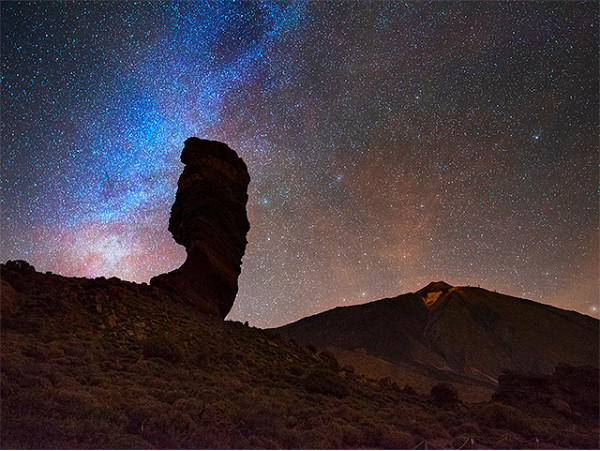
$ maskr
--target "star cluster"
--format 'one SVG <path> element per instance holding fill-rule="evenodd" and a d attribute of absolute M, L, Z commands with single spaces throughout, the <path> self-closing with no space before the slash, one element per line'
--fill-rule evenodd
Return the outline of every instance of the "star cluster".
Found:
<path fill-rule="evenodd" d="M 226 142 L 246 160 L 251 177 L 248 211 L 251 225 L 238 296 L 229 318 L 264 327 L 280 325 L 335 306 L 355 304 L 416 290 L 435 279 L 458 285 L 474 285 L 598 316 L 599 281 L 598 114 L 598 11 L 596 3 L 438 2 L 6 2 L 2 2 L 2 261 L 25 258 L 39 270 L 79 276 L 113 276 L 140 282 L 180 266 L 186 255 L 166 230 L 181 168 L 179 157 L 185 138 L 194 136 Z"/>

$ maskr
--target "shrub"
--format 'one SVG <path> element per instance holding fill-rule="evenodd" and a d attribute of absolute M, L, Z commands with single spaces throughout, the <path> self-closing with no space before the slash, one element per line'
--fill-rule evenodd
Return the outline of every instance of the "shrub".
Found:
<path fill-rule="evenodd" d="M 400 391 L 403 391 L 401 392 L 408 395 L 413 396 L 417 395 L 417 393 L 411 385 L 406 384 L 404 388 Z"/>
<path fill-rule="evenodd" d="M 343 447 L 348 448 L 357 448 L 364 444 L 365 438 L 365 433 L 357 425 L 349 424 L 344 424 L 342 427 L 342 433 Z"/>
<path fill-rule="evenodd" d="M 456 404 L 459 402 L 458 393 L 456 389 L 450 384 L 444 383 L 439 383 L 431 388 L 430 395 L 434 403 L 439 406 L 444 406 L 442 405 L 451 406 Z"/>
<path fill-rule="evenodd" d="M 441 425 L 437 421 L 433 420 L 419 422 L 412 427 L 413 433 L 422 437 L 426 439 L 433 439 L 448 438 L 450 437 L 447 430 Z"/>
<path fill-rule="evenodd" d="M 307 375 L 303 381 L 305 390 L 310 393 L 317 393 L 325 395 L 332 395 L 341 398 L 346 396 L 349 394 L 349 390 L 344 379 L 331 371 L 321 370 L 314 370 Z"/>
<path fill-rule="evenodd" d="M 299 377 L 303 375 L 303 369 L 298 365 L 293 365 L 289 367 L 289 373 L 294 376 Z"/>
<path fill-rule="evenodd" d="M 108 437 L 109 445 L 105 447 L 108 449 L 147 449 L 151 448 L 150 444 L 138 435 L 124 433 L 113 437 Z"/>
<path fill-rule="evenodd" d="M 380 442 L 380 447 L 384 449 L 412 449 L 415 445 L 415 441 L 411 434 L 407 432 L 391 429 L 384 432 L 381 437 Z"/>
<path fill-rule="evenodd" d="M 463 434 L 462 434 L 455 437 L 452 442 L 452 446 L 450 446 L 454 449 L 461 449 L 466 446 L 470 444 L 471 448 L 467 447 L 467 449 L 471 449 L 475 442 L 471 435 Z"/>
<path fill-rule="evenodd" d="M 349 374 L 354 374 L 355 372 L 355 368 L 351 365 L 347 365 L 342 368 L 343 371 Z"/>
<path fill-rule="evenodd" d="M 523 412 L 516 408 L 495 402 L 481 409 L 481 418 L 483 423 L 491 427 L 498 429 L 509 429 L 518 432 L 528 432 L 531 427 L 531 421 Z"/>
<path fill-rule="evenodd" d="M 177 363 L 182 360 L 182 353 L 178 346 L 174 343 L 169 338 L 162 335 L 155 335 L 144 340 L 142 346 L 142 350 L 144 358 L 160 358 L 168 362 Z"/>
<path fill-rule="evenodd" d="M 262 398 L 258 396 L 251 396 L 238 400 L 229 417 L 230 421 L 237 425 L 237 429 L 245 436 L 256 434 L 263 436 L 272 436 L 279 430 L 283 429 L 285 420 L 281 412 L 276 405 L 273 404 L 269 398 Z"/>
<path fill-rule="evenodd" d="M 337 372 L 341 369 L 336 357 L 335 356 L 332 352 L 325 350 L 320 353 L 320 356 L 323 361 L 332 369 Z"/>
<path fill-rule="evenodd" d="M 10 260 L 6 262 L 6 268 L 15 271 L 31 272 L 35 272 L 35 270 L 34 266 L 23 260 Z"/>
<path fill-rule="evenodd" d="M 300 432 L 300 440 L 302 444 L 301 448 L 308 449 L 340 449 L 342 445 L 342 437 L 340 437 L 330 431 L 325 427 L 314 428 Z"/>
<path fill-rule="evenodd" d="M 177 400 L 185 397 L 187 393 L 177 390 L 152 389 L 154 390 L 149 390 L 149 394 L 159 401 L 169 405 L 173 405 Z"/>
<path fill-rule="evenodd" d="M 214 354 L 212 350 L 207 346 L 203 343 L 201 343 L 191 352 L 190 361 L 194 366 L 203 366 L 209 364 Z"/>
<path fill-rule="evenodd" d="M 241 447 L 244 449 L 279 449 L 279 447 L 275 441 L 267 437 L 261 436 L 251 435 L 246 439 L 241 442 L 243 446 Z"/>
<path fill-rule="evenodd" d="M 481 431 L 477 425 L 469 422 L 465 422 L 457 426 L 451 427 L 450 430 L 451 435 L 456 436 L 460 436 L 464 435 L 471 436 L 479 436 L 482 434 Z"/>

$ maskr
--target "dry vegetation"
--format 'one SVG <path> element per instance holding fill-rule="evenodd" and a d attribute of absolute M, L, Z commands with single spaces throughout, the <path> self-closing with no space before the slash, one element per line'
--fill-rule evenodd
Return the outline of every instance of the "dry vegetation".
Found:
<path fill-rule="evenodd" d="M 413 393 L 400 379 L 391 384 L 369 379 L 353 372 L 351 368 L 341 369 L 331 354 L 300 347 L 267 332 L 238 323 L 211 320 L 178 303 L 153 288 L 112 279 L 70 279 L 23 270 L 9 270 L 3 264 L 1 351 L 2 448 L 384 448 L 410 448 L 427 443 L 428 447 L 573 448 L 598 448 L 598 419 L 582 417 L 553 407 L 535 414 L 495 400 L 471 405 L 458 401 L 442 402 L 455 394 L 450 387 L 439 387 L 434 395 Z"/>

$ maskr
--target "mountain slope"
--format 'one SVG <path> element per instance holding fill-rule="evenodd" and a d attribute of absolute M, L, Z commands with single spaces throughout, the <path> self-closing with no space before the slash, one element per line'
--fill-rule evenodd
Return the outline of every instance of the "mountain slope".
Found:
<path fill-rule="evenodd" d="M 1 419 L 0 447 L 4 448 L 130 449 L 229 448 L 292 449 L 389 448 L 396 449 L 420 447 L 459 448 L 469 444 L 480 447 L 519 448 L 598 448 L 598 418 L 582 414 L 595 404 L 580 404 L 579 397 L 546 390 L 543 394 L 548 402 L 537 411 L 528 410 L 530 405 L 511 407 L 511 394 L 529 383 L 509 384 L 504 392 L 505 402 L 488 401 L 473 405 L 383 384 L 340 367 L 331 355 L 302 347 L 262 330 L 204 315 L 199 310 L 163 289 L 111 279 L 70 278 L 35 272 L 28 264 L 1 265 L 0 389 Z M 589 374 L 573 368 L 574 374 Z"/>
<path fill-rule="evenodd" d="M 303 343 L 312 343 L 321 347 L 330 347 L 358 354 L 346 360 L 355 362 L 365 353 L 385 360 L 393 364 L 412 365 L 417 372 L 423 373 L 424 369 L 447 378 L 451 375 L 463 377 L 462 382 L 475 379 L 483 383 L 495 382 L 499 374 L 505 370 L 540 373 L 550 373 L 558 363 L 598 366 L 598 353 L 599 323 L 596 319 L 577 313 L 473 287 L 454 287 L 444 282 L 435 282 L 416 292 L 356 306 L 339 307 L 276 329 L 279 333 Z"/>

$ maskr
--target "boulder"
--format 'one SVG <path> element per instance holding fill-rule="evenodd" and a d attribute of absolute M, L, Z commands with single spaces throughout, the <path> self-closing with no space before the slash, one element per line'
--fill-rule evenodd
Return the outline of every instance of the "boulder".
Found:
<path fill-rule="evenodd" d="M 35 272 L 35 270 L 34 266 L 23 260 L 10 260 L 6 262 L 6 268 L 11 270 L 13 271 L 17 271 L 21 272 L 24 271 Z"/>
<path fill-rule="evenodd" d="M 491 399 L 523 409 L 529 409 L 548 406 L 555 410 L 564 414 L 574 414 L 598 422 L 600 409 L 599 402 L 600 380 L 598 368 L 587 365 L 579 366 L 573 366 L 566 364 L 559 364 L 553 375 L 527 374 L 522 374 L 514 372 L 505 372 L 498 378 L 498 387 Z"/>

